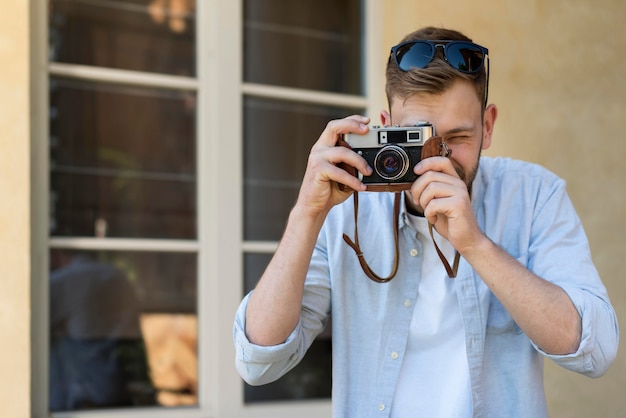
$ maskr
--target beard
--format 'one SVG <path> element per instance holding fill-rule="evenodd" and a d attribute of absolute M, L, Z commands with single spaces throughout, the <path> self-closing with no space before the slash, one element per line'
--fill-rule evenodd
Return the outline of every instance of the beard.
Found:
<path fill-rule="evenodd" d="M 480 150 L 478 156 L 473 166 L 467 172 L 451 155 L 450 159 L 456 172 L 459 177 L 466 185 L 469 191 L 470 190 L 473 182 L 477 175 L 479 169 L 479 165 L 481 156 L 481 152 Z"/>
<path fill-rule="evenodd" d="M 468 173 L 464 173 L 461 177 L 461 178 L 465 183 L 469 191 L 470 190 L 471 190 L 473 182 L 475 179 L 478 173 L 480 162 L 481 155 L 481 151 L 479 151 L 479 154 L 477 158 L 475 163 L 469 171 Z"/>

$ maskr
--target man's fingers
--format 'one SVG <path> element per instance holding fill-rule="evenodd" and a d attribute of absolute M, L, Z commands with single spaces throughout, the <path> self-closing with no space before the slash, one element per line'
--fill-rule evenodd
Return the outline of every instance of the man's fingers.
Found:
<path fill-rule="evenodd" d="M 444 157 L 431 157 L 421 160 L 414 168 L 415 174 L 422 175 L 426 173 L 431 171 L 445 173 L 451 176 L 459 177 L 459 175 L 454 167 L 451 159 Z"/>
<path fill-rule="evenodd" d="M 359 115 L 353 115 L 346 118 L 329 121 L 326 127 L 315 146 L 324 146 L 331 147 L 335 146 L 340 135 L 348 133 L 365 134 L 368 129 L 369 118 Z"/>

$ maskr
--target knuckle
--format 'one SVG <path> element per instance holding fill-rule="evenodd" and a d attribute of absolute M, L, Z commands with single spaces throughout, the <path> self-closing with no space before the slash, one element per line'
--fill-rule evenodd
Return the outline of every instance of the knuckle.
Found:
<path fill-rule="evenodd" d="M 308 163 L 308 167 L 312 170 L 317 171 L 322 164 L 322 160 L 315 155 L 314 156 L 313 154 L 309 156 Z"/>
<path fill-rule="evenodd" d="M 328 122 L 326 126 L 326 130 L 335 132 L 336 131 L 337 131 L 338 120 L 332 120 Z"/>

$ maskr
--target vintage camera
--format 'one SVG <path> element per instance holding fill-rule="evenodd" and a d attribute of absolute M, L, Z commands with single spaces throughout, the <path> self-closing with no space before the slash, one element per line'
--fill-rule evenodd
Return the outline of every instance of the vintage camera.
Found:
<path fill-rule="evenodd" d="M 372 126 L 366 135 L 346 134 L 343 139 L 352 149 L 364 158 L 373 169 L 372 175 L 364 176 L 358 172 L 354 173 L 372 191 L 382 190 L 389 191 L 393 190 L 408 189 L 418 176 L 412 171 L 415 166 L 422 158 L 422 149 L 426 141 L 435 135 L 435 130 L 433 125 L 427 122 L 420 122 L 419 124 L 409 127 Z"/>

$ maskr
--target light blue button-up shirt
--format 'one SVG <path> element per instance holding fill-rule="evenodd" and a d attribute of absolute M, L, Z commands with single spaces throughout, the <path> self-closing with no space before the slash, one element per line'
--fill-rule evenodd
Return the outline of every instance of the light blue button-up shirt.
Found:
<path fill-rule="evenodd" d="M 577 351 L 569 355 L 549 355 L 536 346 L 520 329 L 503 306 L 465 260 L 461 261 L 455 284 L 464 325 L 475 417 L 546 417 L 547 411 L 543 387 L 543 360 L 546 356 L 563 367 L 593 377 L 602 375 L 615 358 L 619 338 L 617 320 L 604 287 L 592 262 L 587 239 L 579 219 L 565 190 L 565 182 L 539 166 L 508 159 L 483 157 L 473 187 L 473 206 L 479 225 L 486 235 L 535 274 L 560 286 L 567 292 L 582 317 L 582 341 Z M 422 247 L 432 242 L 421 242 L 403 210 L 400 216 L 400 255 L 398 275 L 388 284 L 374 283 L 365 276 L 353 251 L 342 239 L 342 234 L 354 235 L 353 200 L 349 199 L 331 210 L 318 239 L 307 276 L 300 322 L 286 341 L 278 346 L 262 347 L 250 343 L 244 333 L 247 296 L 242 302 L 235 319 L 234 330 L 237 369 L 243 378 L 251 384 L 264 384 L 278 379 L 300 361 L 315 337 L 325 327 L 332 310 L 333 364 L 333 416 L 338 417 L 388 417 L 393 407 L 392 402 L 407 342 L 420 276 Z M 393 193 L 359 193 L 359 239 L 365 258 L 376 273 L 385 277 L 391 269 L 394 256 L 392 221 Z M 411 411 L 411 416 L 419 416 L 419 411 Z"/>

